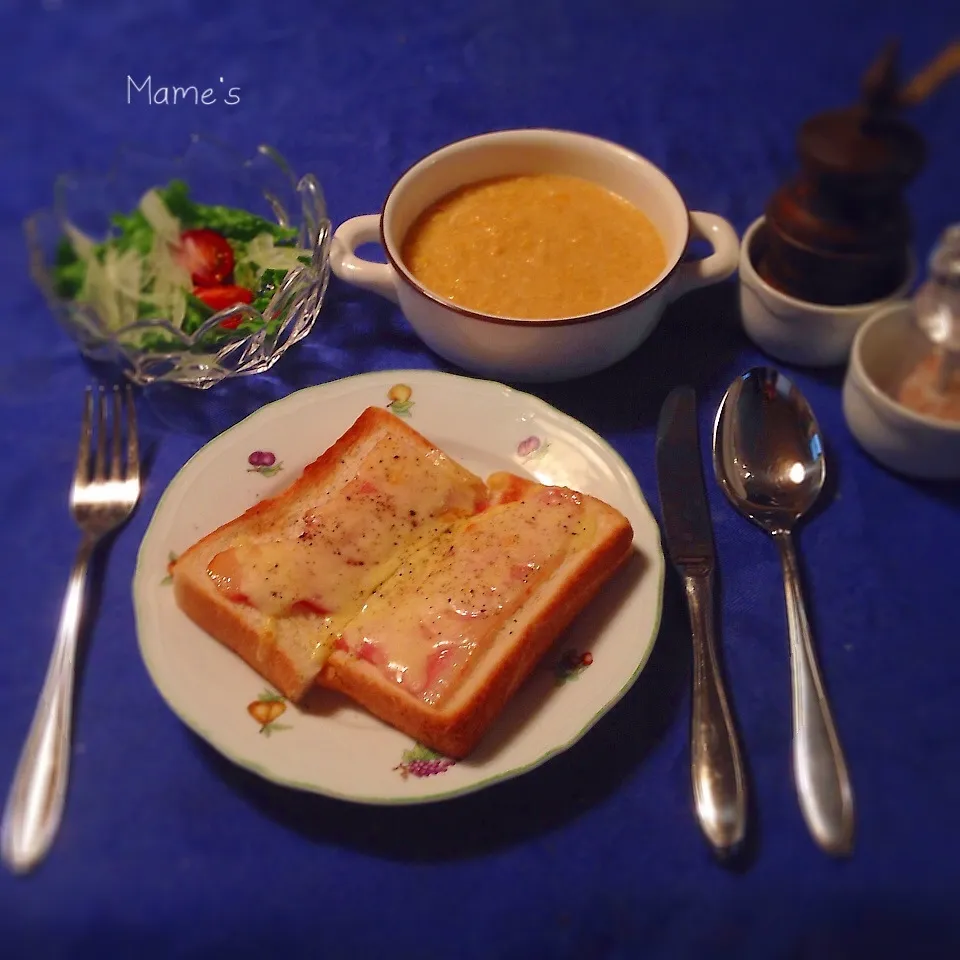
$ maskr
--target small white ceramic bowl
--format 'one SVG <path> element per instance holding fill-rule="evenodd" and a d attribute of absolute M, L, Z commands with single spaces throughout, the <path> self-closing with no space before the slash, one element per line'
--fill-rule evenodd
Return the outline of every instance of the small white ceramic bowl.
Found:
<path fill-rule="evenodd" d="M 397 302 L 417 334 L 433 351 L 466 369 L 491 378 L 530 382 L 558 381 L 578 377 L 606 368 L 631 353 L 649 336 L 669 303 L 689 290 L 725 279 L 736 270 L 739 242 L 733 227 L 722 216 L 688 209 L 676 187 L 660 169 L 643 157 L 615 143 L 583 134 L 561 130 L 521 129 L 484 134 L 452 143 L 425 157 L 400 177 L 388 194 L 381 213 L 352 218 L 336 229 L 331 251 L 331 268 L 339 278 Z M 614 191 L 643 211 L 658 230 L 666 248 L 667 262 L 660 275 L 636 296 L 609 309 L 589 315 L 541 320 L 491 316 L 459 307 L 421 286 L 404 264 L 399 253 L 404 235 L 420 213 L 434 201 L 462 185 L 491 177 L 534 173 L 558 173 L 581 177 Z M 375 263 L 356 256 L 357 246 L 379 240 L 390 263 Z M 691 236 L 706 240 L 713 251 L 701 260 L 681 262 Z"/>
<path fill-rule="evenodd" d="M 861 326 L 854 339 L 843 389 L 843 410 L 849 428 L 862 447 L 883 465 L 896 472 L 912 477 L 928 479 L 960 479 L 960 424 L 916 412 L 895 400 L 893 395 L 896 385 L 930 349 L 929 342 L 913 323 L 911 303 L 901 302 L 882 309 Z"/>
<path fill-rule="evenodd" d="M 759 241 L 758 232 L 766 220 L 762 215 L 750 225 L 741 242 L 739 264 L 739 286 L 742 323 L 748 336 L 762 351 L 779 360 L 803 366 L 822 367 L 841 365 L 847 361 L 853 340 L 860 326 L 872 315 L 887 304 L 903 299 L 914 282 L 916 270 L 912 255 L 909 277 L 888 298 L 863 304 L 844 306 L 823 305 L 800 300 L 781 292 L 766 282 L 754 269 L 755 246 Z"/>

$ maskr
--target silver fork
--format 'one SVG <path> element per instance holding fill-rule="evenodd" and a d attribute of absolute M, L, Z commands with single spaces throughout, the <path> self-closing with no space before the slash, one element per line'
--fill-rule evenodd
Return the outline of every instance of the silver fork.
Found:
<path fill-rule="evenodd" d="M 101 387 L 95 396 L 89 387 L 85 396 L 77 466 L 70 495 L 70 510 L 83 535 L 65 593 L 56 640 L 37 707 L 16 771 L 0 829 L 0 847 L 4 861 L 15 873 L 27 872 L 48 852 L 61 822 L 67 788 L 71 745 L 73 695 L 77 648 L 83 614 L 88 564 L 98 544 L 129 518 L 139 498 L 141 486 L 136 416 L 132 392 L 128 385 L 124 402 L 119 389 L 113 389 L 111 417 L 107 415 L 108 402 Z M 107 460 L 108 433 L 110 451 L 109 472 Z"/>

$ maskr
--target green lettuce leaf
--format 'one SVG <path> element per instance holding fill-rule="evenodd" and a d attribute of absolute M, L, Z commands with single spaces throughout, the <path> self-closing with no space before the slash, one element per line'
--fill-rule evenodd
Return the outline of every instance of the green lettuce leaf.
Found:
<path fill-rule="evenodd" d="M 188 185 L 181 180 L 173 180 L 168 186 L 158 191 L 172 214 L 178 218 L 186 228 L 207 228 L 219 232 L 229 239 L 248 242 L 260 233 L 269 232 L 277 241 L 296 242 L 299 232 L 293 228 L 284 228 L 262 217 L 244 210 L 218 205 L 201 204 L 190 199 Z"/>
<path fill-rule="evenodd" d="M 80 291 L 83 285 L 86 269 L 85 264 L 79 258 L 69 240 L 63 237 L 57 246 L 52 274 L 53 287 L 58 297 L 66 299 L 74 299 Z"/>

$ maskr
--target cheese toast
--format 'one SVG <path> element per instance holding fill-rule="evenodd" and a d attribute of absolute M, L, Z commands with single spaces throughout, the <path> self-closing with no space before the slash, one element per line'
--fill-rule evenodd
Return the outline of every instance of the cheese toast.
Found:
<path fill-rule="evenodd" d="M 634 533 L 625 516 L 600 500 L 566 488 L 550 487 L 507 473 L 496 473 L 486 483 L 447 457 L 405 422 L 383 409 L 371 408 L 283 493 L 256 506 L 199 541 L 175 561 L 172 571 L 176 598 L 184 612 L 295 702 L 315 683 L 345 693 L 377 717 L 450 757 L 465 757 L 559 635 L 629 555 Z"/>

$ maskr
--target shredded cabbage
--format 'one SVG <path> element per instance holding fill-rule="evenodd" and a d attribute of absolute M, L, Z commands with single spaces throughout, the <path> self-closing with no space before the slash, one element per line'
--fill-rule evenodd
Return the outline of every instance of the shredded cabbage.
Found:
<path fill-rule="evenodd" d="M 64 225 L 65 232 L 78 258 L 86 263 L 95 256 L 95 250 L 96 244 L 94 240 L 70 222 L 66 222 Z"/>
<path fill-rule="evenodd" d="M 298 258 L 306 253 L 297 247 L 281 246 L 276 245 L 273 237 L 269 233 L 263 232 L 254 237 L 247 245 L 246 258 L 255 263 L 262 269 L 269 269 L 290 270 L 302 265 Z"/>
<path fill-rule="evenodd" d="M 145 192 L 141 200 L 139 206 L 144 217 L 153 229 L 157 237 L 174 246 L 178 244 L 181 232 L 181 223 L 170 211 L 159 194 L 154 188 Z"/>
<path fill-rule="evenodd" d="M 80 299 L 94 307 L 109 329 L 118 329 L 122 324 L 116 293 L 109 283 L 104 267 L 95 256 L 88 261 L 80 296 Z"/>
<path fill-rule="evenodd" d="M 136 322 L 142 282 L 142 260 L 133 248 L 122 253 L 113 248 L 108 248 L 105 254 L 103 268 L 107 283 L 115 295 L 117 312 L 121 327 Z"/>
<path fill-rule="evenodd" d="M 190 273 L 176 258 L 175 253 L 176 247 L 168 243 L 157 234 L 146 260 L 149 289 L 142 291 L 142 299 L 152 304 L 156 309 L 157 316 L 167 319 L 174 326 L 181 327 L 185 316 L 186 306 L 186 290 L 192 288 Z"/>

